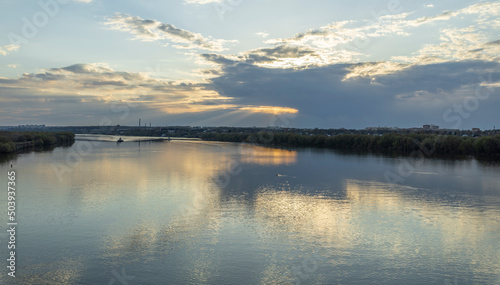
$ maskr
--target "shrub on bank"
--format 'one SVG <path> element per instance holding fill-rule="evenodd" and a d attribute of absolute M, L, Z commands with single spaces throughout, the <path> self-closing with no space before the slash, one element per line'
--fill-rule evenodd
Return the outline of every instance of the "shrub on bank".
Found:
<path fill-rule="evenodd" d="M 16 151 L 16 144 L 13 142 L 0 142 L 0 153 L 8 153 Z"/>
<path fill-rule="evenodd" d="M 0 134 L 0 153 L 9 153 L 17 151 L 17 144 L 27 144 L 28 146 L 32 146 L 40 148 L 51 148 L 59 146 L 68 145 L 72 145 L 75 140 L 75 135 L 70 132 L 10 132 L 2 131 Z"/>

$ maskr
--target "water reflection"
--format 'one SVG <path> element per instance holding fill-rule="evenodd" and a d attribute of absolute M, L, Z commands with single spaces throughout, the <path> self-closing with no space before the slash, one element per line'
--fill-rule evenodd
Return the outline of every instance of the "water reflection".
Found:
<path fill-rule="evenodd" d="M 409 284 L 438 283 L 457 277 L 460 283 L 490 283 L 500 278 L 500 201 L 498 167 L 481 165 L 475 161 L 448 162 L 428 159 L 401 186 L 386 184 L 383 173 L 398 164 L 398 159 L 339 155 L 329 152 L 265 148 L 251 145 L 197 142 L 141 143 L 104 143 L 97 145 L 59 180 L 50 166 L 53 162 L 66 163 L 67 155 L 85 141 L 79 141 L 72 148 L 18 157 L 16 162 L 23 191 L 23 236 L 24 284 L 108 284 L 111 270 L 125 268 L 138 284 L 161 284 L 167 280 L 173 284 L 287 284 L 299 281 L 304 284 L 359 283 Z M 317 266 L 306 275 L 297 275 L 292 268 L 299 266 L 303 272 L 310 256 Z M 224 173 L 229 174 L 229 183 L 222 185 L 216 179 Z M 241 171 L 228 172 L 228 164 L 237 165 Z M 64 222 L 52 224 L 48 217 Z M 61 262 L 47 261 L 47 255 Z M 5 277 L 0 276 L 0 283 L 5 284 Z M 0 215 L 7 215 L 2 207 Z M 66 218 L 71 213 L 71 224 Z"/>
<path fill-rule="evenodd" d="M 298 193 L 292 189 L 283 189 L 279 190 L 264 188 L 255 200 L 256 217 L 258 222 L 262 223 L 267 228 L 273 231 L 287 231 L 295 234 L 307 240 L 315 242 L 321 242 L 326 247 L 333 246 L 346 248 L 352 246 L 356 239 L 358 230 L 352 226 L 352 210 L 346 202 L 334 200 L 319 196 L 311 196 Z"/>
<path fill-rule="evenodd" d="M 14 159 L 16 158 L 16 154 L 11 154 L 13 153 L 7 154 L 2 154 L 4 153 L 0 154 L 0 165 L 9 164 L 10 167 L 10 164 L 14 163 Z"/>
<path fill-rule="evenodd" d="M 497 276 L 500 271 L 500 249 L 497 245 L 500 240 L 500 202 L 498 197 L 490 197 L 489 205 L 455 205 L 453 201 L 429 199 L 418 192 L 422 189 L 400 186 L 396 190 L 393 185 L 378 182 L 349 180 L 345 181 L 346 198 L 342 199 L 320 196 L 313 196 L 302 193 L 301 189 L 294 189 L 284 185 L 281 189 L 269 188 L 262 188 L 255 202 L 256 219 L 270 235 L 287 236 L 280 232 L 286 232 L 295 238 L 289 246 L 297 245 L 296 238 L 311 245 L 318 245 L 331 256 L 329 263 L 335 261 L 336 265 L 352 260 L 344 261 L 334 258 L 346 250 L 358 252 L 370 251 L 375 255 L 369 258 L 385 258 L 377 262 L 390 262 L 419 263 L 427 259 L 434 268 L 441 267 L 445 264 L 453 264 L 460 268 L 466 267 L 475 275 Z M 395 264 L 388 263 L 389 268 Z"/>
<path fill-rule="evenodd" d="M 83 258 L 68 258 L 61 256 L 59 260 L 45 256 L 46 261 L 42 263 L 29 264 L 34 260 L 27 260 L 23 266 L 22 271 L 17 271 L 15 279 L 4 274 L 0 275 L 0 280 L 1 284 L 78 284 L 85 270 L 84 265 Z M 40 255 L 38 258 L 42 258 Z"/>
<path fill-rule="evenodd" d="M 297 151 L 282 149 L 264 147 L 252 145 L 240 145 L 240 153 L 242 156 L 242 163 L 252 163 L 262 165 L 288 165 L 296 163 L 297 159 Z"/>
<path fill-rule="evenodd" d="M 351 203 L 359 209 L 369 209 L 377 215 L 372 215 L 358 211 L 357 221 L 367 221 L 366 226 L 359 229 L 367 230 L 372 225 L 377 225 L 377 231 L 383 230 L 383 237 L 377 243 L 389 242 L 393 244 L 392 253 L 396 255 L 402 252 L 410 252 L 415 249 L 417 255 L 437 256 L 429 251 L 433 244 L 444 254 L 438 257 L 443 259 L 447 262 L 462 262 L 461 266 L 466 266 L 472 269 L 475 274 L 485 273 L 494 275 L 500 273 L 500 249 L 497 245 L 500 240 L 500 198 L 494 196 L 488 197 L 488 202 L 472 199 L 452 197 L 437 199 L 431 199 L 421 193 L 424 189 L 401 186 L 394 190 L 394 185 L 388 185 L 384 183 L 348 180 L 346 184 L 347 197 Z M 372 236 L 367 232 L 363 236 Z"/>

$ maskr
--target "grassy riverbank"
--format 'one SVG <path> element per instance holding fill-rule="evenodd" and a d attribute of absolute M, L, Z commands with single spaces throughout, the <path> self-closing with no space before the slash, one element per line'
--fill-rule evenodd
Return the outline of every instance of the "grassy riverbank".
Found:
<path fill-rule="evenodd" d="M 70 132 L 16 132 L 0 131 L 0 153 L 13 153 L 35 149 L 49 149 L 61 146 L 69 146 L 73 144 L 75 140 L 75 135 Z"/>
<path fill-rule="evenodd" d="M 382 135 L 345 134 L 332 136 L 318 135 L 303 135 L 291 133 L 283 133 L 262 132 L 253 134 L 237 133 L 230 134 L 208 133 L 200 134 L 201 139 L 209 141 L 244 142 L 255 143 L 264 145 L 298 147 L 310 147 L 327 148 L 344 151 L 353 152 L 388 153 L 407 155 L 417 151 L 421 151 L 427 156 L 447 156 L 462 155 L 485 156 L 496 158 L 500 158 L 500 135 L 493 136 L 473 137 L 465 137 L 448 135 L 426 134 L 415 134 L 417 133 L 406 134 L 390 133 Z"/>

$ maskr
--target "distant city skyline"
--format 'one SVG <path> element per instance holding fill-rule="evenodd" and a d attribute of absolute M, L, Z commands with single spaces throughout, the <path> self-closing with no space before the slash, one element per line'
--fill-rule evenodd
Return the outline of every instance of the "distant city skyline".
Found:
<path fill-rule="evenodd" d="M 8 0 L 3 2 L 0 32 L 0 126 L 34 125 L 61 126 L 80 126 L 104 124 L 135 126 L 140 118 L 149 125 L 266 127 L 271 126 L 306 128 L 342 128 L 361 129 L 378 126 L 407 128 L 433 124 L 448 129 L 492 129 L 499 124 L 500 96 L 500 3 L 492 1 L 400 1 L 396 0 L 374 1 L 267 1 L 189 0 L 161 1 L 45 0 L 29 2 Z"/>
<path fill-rule="evenodd" d="M 245 127 L 237 126 L 231 126 L 215 125 L 211 126 L 207 125 L 193 126 L 157 125 L 152 125 L 152 123 L 141 123 L 138 125 L 115 125 L 103 124 L 83 126 L 77 126 L 47 125 L 43 124 L 37 125 L 28 124 L 7 126 L 3 125 L 0 125 L 0 130 L 48 130 L 73 128 L 77 129 L 82 128 L 95 128 L 95 130 L 105 130 L 109 128 L 116 129 L 124 128 L 129 129 L 139 128 L 150 129 L 188 128 L 197 129 L 256 129 L 261 130 L 268 129 L 272 130 L 274 129 L 285 130 L 289 129 L 310 130 L 316 129 L 319 130 L 345 130 L 368 131 L 396 131 L 394 132 L 403 131 L 433 131 L 437 132 L 448 131 L 471 131 L 475 132 L 484 131 L 497 131 L 496 126 L 488 129 L 475 128 L 465 129 L 454 129 L 442 128 L 439 126 L 432 124 L 426 124 L 418 126 L 403 128 L 396 126 L 371 126 L 363 128 L 351 128 L 353 129 L 345 128 L 301 128 L 281 126 L 277 125 L 264 127 L 252 126 Z"/>

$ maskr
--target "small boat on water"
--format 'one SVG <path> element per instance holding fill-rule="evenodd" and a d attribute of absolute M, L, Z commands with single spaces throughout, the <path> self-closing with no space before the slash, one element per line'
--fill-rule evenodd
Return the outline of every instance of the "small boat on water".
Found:
<path fill-rule="evenodd" d="M 117 143 L 120 143 L 125 141 L 120 137 L 117 141 Z"/>

